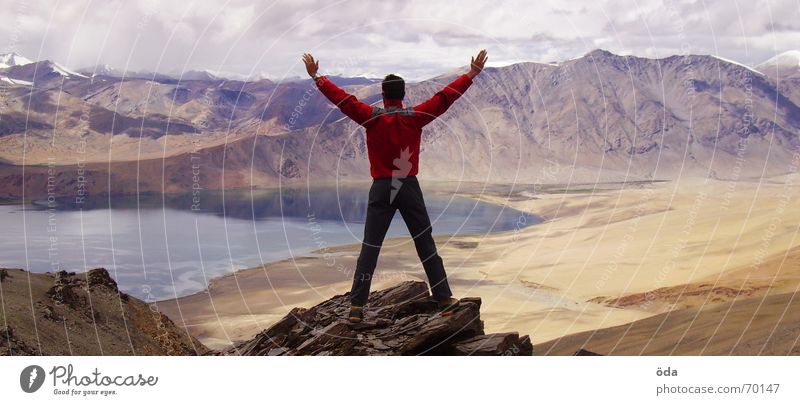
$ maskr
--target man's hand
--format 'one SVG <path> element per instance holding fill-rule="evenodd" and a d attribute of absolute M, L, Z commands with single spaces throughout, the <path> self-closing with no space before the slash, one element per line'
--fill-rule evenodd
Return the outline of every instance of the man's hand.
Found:
<path fill-rule="evenodd" d="M 302 59 L 306 68 L 307 72 L 311 78 L 315 79 L 319 69 L 319 60 L 315 61 L 312 55 L 308 53 L 304 53 Z"/>
<path fill-rule="evenodd" d="M 472 79 L 480 73 L 483 69 L 485 64 L 488 59 L 487 53 L 485 49 L 484 49 L 479 52 L 477 56 L 471 58 L 470 71 L 466 74 Z"/>

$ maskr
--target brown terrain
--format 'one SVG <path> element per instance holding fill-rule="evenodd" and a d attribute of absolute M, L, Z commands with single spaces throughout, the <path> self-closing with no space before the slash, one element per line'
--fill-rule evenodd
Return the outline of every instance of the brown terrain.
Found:
<path fill-rule="evenodd" d="M 570 335 L 536 345 L 537 354 L 570 355 L 580 348 L 611 355 L 800 355 L 800 247 L 795 247 L 784 253 L 773 255 L 757 265 L 742 268 L 692 283 L 609 299 L 600 300 L 609 305 L 621 307 L 658 308 L 663 314 L 620 326 Z"/>
<path fill-rule="evenodd" d="M 540 355 L 573 355 L 579 348 L 606 355 L 800 355 L 800 294 L 788 293 L 754 298 L 745 298 L 674 311 L 615 327 L 574 334 L 536 345 L 533 351 Z"/>
<path fill-rule="evenodd" d="M 2 296 L 2 311 L 0 317 L 0 355 L 189 355 L 205 353 L 208 349 L 180 328 L 154 306 L 119 291 L 116 283 L 105 269 L 96 269 L 80 274 L 66 272 L 39 274 L 30 273 L 20 269 L 4 269 L 0 270 L 0 292 Z"/>
<path fill-rule="evenodd" d="M 547 221 L 521 230 L 471 236 L 439 237 L 437 242 L 456 295 L 482 297 L 481 313 L 487 333 L 515 330 L 531 337 L 535 354 L 573 354 L 581 349 L 601 354 L 635 353 L 670 354 L 663 346 L 682 341 L 681 349 L 673 354 L 770 353 L 794 353 L 800 331 L 792 327 L 793 294 L 800 288 L 800 244 L 797 239 L 800 211 L 787 208 L 800 192 L 796 174 L 757 183 L 689 180 L 621 186 L 608 184 L 596 189 L 546 187 L 533 197 L 526 188 L 505 195 L 497 189 L 472 197 L 539 214 Z M 266 264 L 212 280 L 207 291 L 160 302 L 158 307 L 208 346 L 218 350 L 249 339 L 278 322 L 294 307 L 312 307 L 327 297 L 347 291 L 358 251 L 358 245 L 331 247 L 315 254 Z M 384 243 L 374 284 L 376 289 L 425 278 L 408 238 L 395 238 Z M 686 332 L 688 336 L 704 336 L 707 340 L 683 341 L 676 338 Z M 619 340 L 630 342 L 623 353 L 614 347 Z M 764 333 L 770 327 L 776 331 L 769 340 Z M 716 340 L 705 345 L 712 334 Z M 664 328 L 657 327 L 665 319 Z"/>

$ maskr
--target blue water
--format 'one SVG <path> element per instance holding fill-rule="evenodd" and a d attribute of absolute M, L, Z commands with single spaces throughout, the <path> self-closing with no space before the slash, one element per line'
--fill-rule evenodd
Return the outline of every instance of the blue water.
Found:
<path fill-rule="evenodd" d="M 263 263 L 310 254 L 319 248 L 360 242 L 367 203 L 367 188 L 314 188 L 224 192 L 203 191 L 198 202 L 189 195 L 98 196 L 87 200 L 78 206 L 71 200 L 43 201 L 30 205 L 0 205 L 0 267 L 21 267 L 33 272 L 76 271 L 105 266 L 117 280 L 121 290 L 147 300 L 172 298 L 203 290 L 211 278 Z M 426 202 L 436 235 L 482 234 L 518 228 L 541 222 L 538 217 L 507 208 L 488 204 L 449 194 L 426 193 Z M 408 231 L 398 212 L 386 237 L 407 235 Z"/>

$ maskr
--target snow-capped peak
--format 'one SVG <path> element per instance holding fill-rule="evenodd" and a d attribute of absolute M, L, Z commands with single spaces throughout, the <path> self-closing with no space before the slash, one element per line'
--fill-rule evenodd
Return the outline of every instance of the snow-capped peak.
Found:
<path fill-rule="evenodd" d="M 101 75 L 105 75 L 110 76 L 116 73 L 116 69 L 111 66 L 107 64 L 105 64 L 101 66 L 97 66 L 92 74 L 92 76 Z"/>
<path fill-rule="evenodd" d="M 3 69 L 15 66 L 19 66 L 29 64 L 34 62 L 30 60 L 13 52 L 10 53 L 0 54 L 0 69 Z"/>
<path fill-rule="evenodd" d="M 795 68 L 800 67 L 800 50 L 790 50 L 777 55 L 758 65 L 759 67 L 766 66 L 770 66 L 791 67 Z"/>
<path fill-rule="evenodd" d="M 52 66 L 54 71 L 59 74 L 66 77 L 73 76 L 88 78 L 88 76 L 78 73 L 67 68 L 55 62 L 52 62 Z"/>
<path fill-rule="evenodd" d="M 79 73 L 92 77 L 101 76 L 118 76 L 117 70 L 113 67 L 107 64 L 97 65 L 93 67 L 89 67 L 83 68 L 78 70 Z"/>
<path fill-rule="evenodd" d="M 214 70 L 210 70 L 206 69 L 205 72 L 215 78 L 231 80 L 247 81 L 258 80 L 266 78 L 265 74 L 261 73 L 254 73 L 246 74 L 230 72 L 226 71 Z"/>

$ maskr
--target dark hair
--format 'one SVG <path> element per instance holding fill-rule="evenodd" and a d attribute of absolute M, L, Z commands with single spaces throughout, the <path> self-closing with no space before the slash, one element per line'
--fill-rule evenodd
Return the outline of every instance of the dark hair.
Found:
<path fill-rule="evenodd" d="M 389 99 L 402 100 L 405 95 L 405 85 L 404 80 L 400 77 L 393 74 L 388 74 L 384 79 L 382 83 L 383 98 Z"/>

